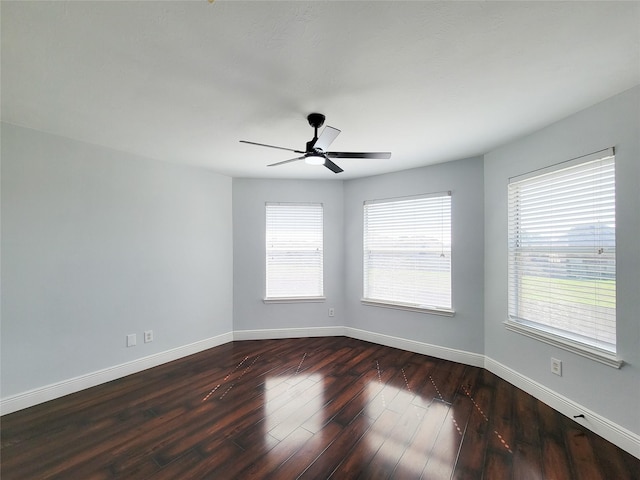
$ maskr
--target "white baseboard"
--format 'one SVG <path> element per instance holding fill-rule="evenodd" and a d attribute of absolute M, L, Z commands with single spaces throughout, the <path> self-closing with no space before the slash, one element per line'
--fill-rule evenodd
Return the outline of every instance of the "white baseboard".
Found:
<path fill-rule="evenodd" d="M 233 341 L 288 338 L 345 336 L 391 347 L 483 368 L 488 370 L 570 418 L 577 414 L 585 414 L 585 419 L 577 419 L 582 425 L 636 457 L 640 459 L 640 436 L 611 421 L 535 381 L 484 355 L 353 328 L 340 326 L 285 329 L 240 330 L 231 332 L 118 365 L 12 396 L 0 399 L 0 414 L 4 415 L 95 386 L 211 348 Z"/>
<path fill-rule="evenodd" d="M 4 415 L 73 393 L 114 380 L 135 373 L 217 346 L 233 341 L 233 332 L 217 336 L 141 358 L 122 364 L 100 370 L 11 396 L 0 399 L 0 414 Z"/>
<path fill-rule="evenodd" d="M 244 330 L 234 331 L 233 338 L 238 341 L 245 340 L 315 337 L 345 336 L 387 346 L 457 362 L 473 366 L 484 367 L 484 356 L 482 355 L 430 344 L 348 327 L 334 326 L 330 327 L 319 327 L 284 329 Z"/>
<path fill-rule="evenodd" d="M 634 433 L 564 396 L 486 356 L 484 368 L 517 387 L 569 418 L 573 419 L 588 429 L 636 457 L 640 459 L 640 436 Z M 584 414 L 584 418 L 573 418 L 573 415 Z"/>
<path fill-rule="evenodd" d="M 288 328 L 276 329 L 242 330 L 237 330 L 233 332 L 233 340 L 237 341 L 248 340 L 274 339 L 295 338 L 320 337 L 341 336 L 345 336 L 345 327 L 339 326 L 331 326 L 327 327 Z"/>
<path fill-rule="evenodd" d="M 473 366 L 484 367 L 484 355 L 435 345 L 402 338 L 348 327 L 344 327 L 346 336 L 374 343 L 434 357 Z"/>

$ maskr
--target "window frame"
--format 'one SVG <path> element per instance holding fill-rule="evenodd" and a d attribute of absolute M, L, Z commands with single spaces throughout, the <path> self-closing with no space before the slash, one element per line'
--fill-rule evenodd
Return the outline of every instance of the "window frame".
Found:
<path fill-rule="evenodd" d="M 314 303 L 323 302 L 327 299 L 324 295 L 324 205 L 320 202 L 265 202 L 265 260 L 264 293 L 263 302 L 267 304 L 274 303 Z M 314 239 L 315 241 L 320 240 L 320 249 L 319 253 L 320 259 L 320 270 L 316 279 L 319 284 L 321 291 L 319 295 L 295 295 L 293 292 L 279 296 L 269 296 L 270 270 L 269 239 L 269 207 L 278 207 L 280 206 L 289 208 L 304 207 L 320 207 L 320 226 L 319 239 Z M 291 226 L 295 226 L 292 222 Z"/>
<path fill-rule="evenodd" d="M 363 239 L 362 296 L 361 301 L 363 305 L 397 309 L 421 313 L 426 313 L 451 317 L 455 315 L 453 307 L 452 254 L 451 240 L 452 236 L 452 195 L 450 190 L 430 193 L 365 201 L 363 205 Z M 439 217 L 443 229 L 445 222 L 448 228 L 448 246 L 441 245 L 442 253 L 446 252 L 449 259 L 448 266 L 448 284 L 449 288 L 448 295 L 450 302 L 449 306 L 426 305 L 398 300 L 367 297 L 368 264 L 367 257 L 370 253 L 368 249 L 368 213 L 367 209 L 369 205 L 384 204 L 393 204 L 428 199 L 442 199 L 446 197 L 446 221 Z M 444 202 L 441 202 L 442 208 L 444 208 Z M 428 251 L 425 247 L 424 252 Z"/>
<path fill-rule="evenodd" d="M 525 246 L 517 247 L 518 239 L 523 231 L 518 222 L 522 220 L 522 212 L 518 211 L 520 198 L 516 190 L 530 182 L 539 180 L 548 175 L 555 175 L 553 181 L 557 180 L 563 170 L 573 169 L 613 157 L 613 171 L 615 175 L 615 149 L 609 148 L 508 179 L 508 192 L 507 241 L 508 259 L 507 284 L 508 290 L 507 319 L 504 323 L 506 329 L 563 349 L 605 364 L 615 368 L 620 368 L 623 362 L 618 356 L 616 351 L 609 350 L 596 340 L 589 340 L 574 329 L 572 332 L 569 328 L 557 329 L 544 323 L 549 323 L 548 317 L 538 320 L 519 318 L 523 273 L 518 271 L 521 264 L 527 269 L 532 268 L 531 263 L 523 264 L 519 259 L 522 251 L 535 254 L 536 250 L 526 250 Z M 578 251 L 579 246 L 563 245 L 564 251 L 560 256 L 568 261 L 572 253 Z M 595 224 L 598 215 L 592 214 L 586 223 L 576 222 L 573 226 Z M 547 228 L 557 227 L 557 221 L 546 220 L 542 225 Z M 613 209 L 615 217 L 615 178 L 613 184 L 614 205 Z M 553 307 L 555 299 L 550 302 L 543 300 L 544 304 Z M 539 212 L 531 212 L 528 221 Z M 603 321 L 600 317 L 596 317 L 595 322 Z M 614 251 L 614 270 L 616 260 Z M 616 321 L 614 310 L 614 326 Z"/>

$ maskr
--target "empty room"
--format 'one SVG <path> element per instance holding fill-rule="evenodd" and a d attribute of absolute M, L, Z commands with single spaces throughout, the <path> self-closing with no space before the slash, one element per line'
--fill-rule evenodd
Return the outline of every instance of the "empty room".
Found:
<path fill-rule="evenodd" d="M 131 1 L 1 1 L 0 477 L 4 479 L 579 479 L 640 479 L 640 2 L 243 1 L 239 0 Z"/>

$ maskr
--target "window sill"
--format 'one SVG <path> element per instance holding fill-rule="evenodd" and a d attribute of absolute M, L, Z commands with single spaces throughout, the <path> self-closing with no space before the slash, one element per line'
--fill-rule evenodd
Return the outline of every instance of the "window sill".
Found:
<path fill-rule="evenodd" d="M 360 299 L 363 305 L 402 310 L 430 314 L 452 317 L 455 315 L 455 311 L 449 309 L 445 309 L 432 307 L 420 307 L 408 304 L 392 303 L 368 299 Z"/>
<path fill-rule="evenodd" d="M 266 304 L 280 304 L 303 303 L 320 303 L 325 301 L 327 297 L 321 296 L 323 297 L 288 297 L 268 298 L 264 298 L 263 301 Z"/>
<path fill-rule="evenodd" d="M 558 336 L 533 327 L 527 326 L 509 319 L 503 322 L 506 329 L 529 337 L 559 348 L 566 350 L 617 369 L 621 368 L 624 362 L 612 353 Z"/>

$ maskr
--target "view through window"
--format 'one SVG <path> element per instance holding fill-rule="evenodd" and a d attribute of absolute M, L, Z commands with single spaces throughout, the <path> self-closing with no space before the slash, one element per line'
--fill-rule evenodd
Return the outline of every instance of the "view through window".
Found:
<path fill-rule="evenodd" d="M 266 203 L 266 299 L 287 298 L 314 298 L 323 297 L 323 204 Z"/>
<path fill-rule="evenodd" d="M 616 352 L 616 273 L 615 158 L 611 149 L 544 170 L 512 179 L 509 185 L 509 248 L 509 319 L 563 339 L 611 352 Z"/>
<path fill-rule="evenodd" d="M 451 282 L 451 192 L 443 192 L 400 198 L 364 202 L 364 300 L 422 309 L 452 311 Z"/>

